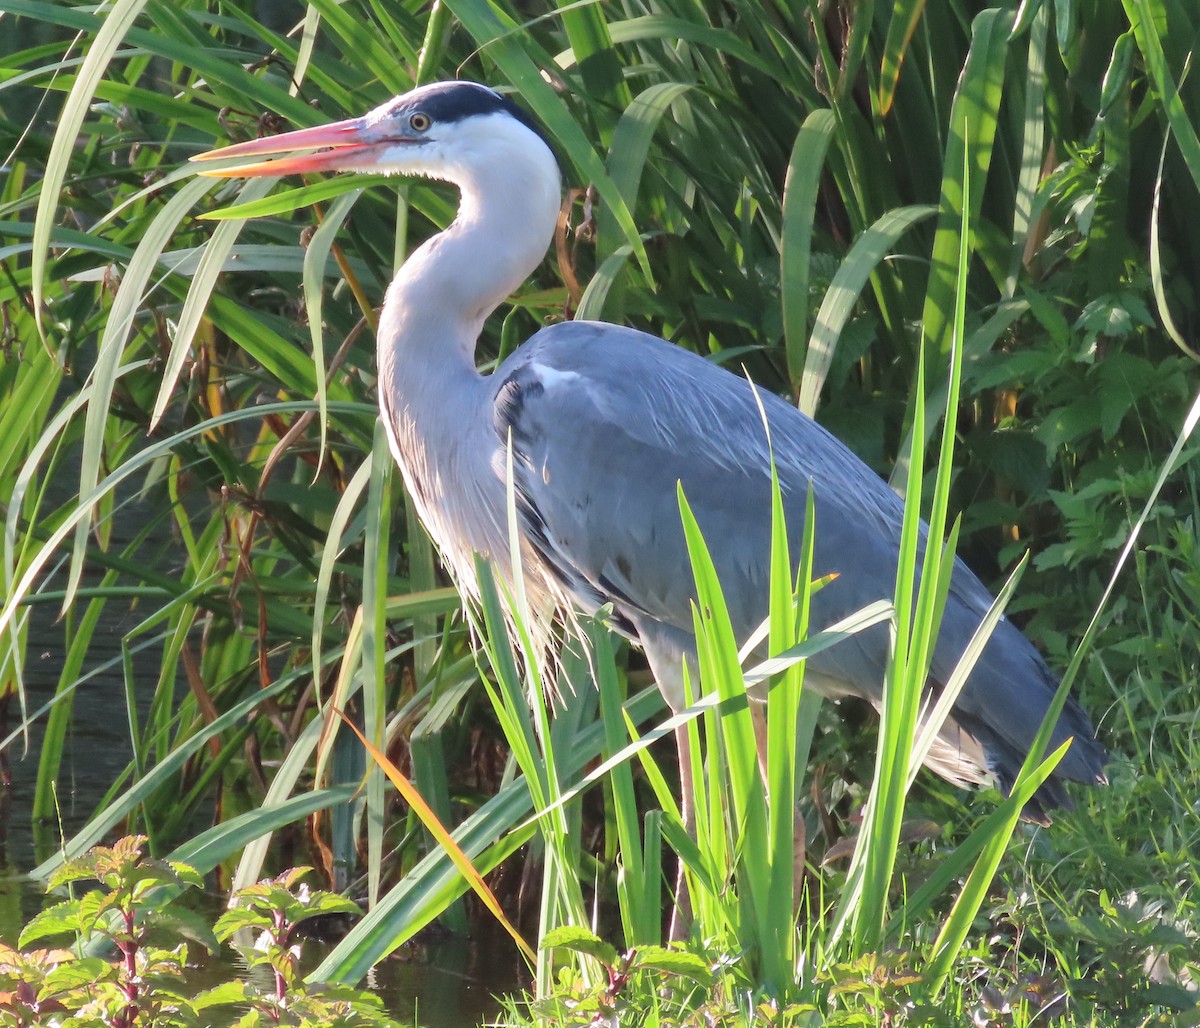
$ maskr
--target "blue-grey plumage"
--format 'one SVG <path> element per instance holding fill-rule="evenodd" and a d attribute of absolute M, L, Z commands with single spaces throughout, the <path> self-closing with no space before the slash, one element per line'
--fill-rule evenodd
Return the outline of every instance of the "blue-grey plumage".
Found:
<path fill-rule="evenodd" d="M 683 661 L 694 658 L 691 603 L 694 592 L 676 498 L 680 482 L 714 555 L 736 630 L 746 639 L 767 613 L 771 460 L 759 406 L 750 383 L 693 354 L 644 333 L 603 323 L 567 323 L 543 329 L 487 377 L 475 369 L 474 349 L 485 319 L 543 259 L 558 218 L 562 182 L 554 155 L 529 117 L 490 89 L 471 83 L 440 83 L 412 90 L 359 119 L 247 143 L 203 156 L 255 156 L 300 148 L 329 147 L 322 152 L 215 172 L 260 175 L 344 168 L 426 176 L 453 182 L 462 194 L 457 219 L 407 257 L 388 290 L 377 339 L 380 403 L 392 450 L 418 511 L 464 592 L 477 595 L 475 554 L 491 559 L 502 576 L 508 567 L 507 466 L 511 444 L 523 573 L 537 627 L 548 638 L 551 614 L 611 606 L 613 624 L 642 646 L 668 702 L 680 705 Z M 813 625 L 819 628 L 893 593 L 903 510 L 899 498 L 844 445 L 785 401 L 759 390 L 793 536 L 798 536 L 810 481 L 815 499 L 817 572 L 838 577 L 813 597 Z M 1007 788 L 1023 761 L 1058 683 L 1018 628 L 1001 620 L 968 680 L 927 762 L 935 771 L 962 785 L 993 778 Z M 811 659 L 805 680 L 832 696 L 881 697 L 888 644 L 886 629 L 878 626 Z M 946 681 L 992 599 L 977 577 L 957 562 L 932 664 L 931 689 Z M 1052 741 L 1076 740 L 1026 813 L 1040 818 L 1042 804 L 1066 804 L 1062 780 L 1103 783 L 1105 756 L 1084 713 L 1068 699 Z"/>
<path fill-rule="evenodd" d="M 676 707 L 682 701 L 677 652 L 693 649 L 691 603 L 695 596 L 677 505 L 676 482 L 680 482 L 712 551 L 738 637 L 746 639 L 766 616 L 770 526 L 770 478 L 765 411 L 793 542 L 798 542 L 809 481 L 814 486 L 816 574 L 838 576 L 813 596 L 812 624 L 825 626 L 893 593 L 904 505 L 894 492 L 835 437 L 776 396 L 758 390 L 761 411 L 748 382 L 679 347 L 640 332 L 594 323 L 570 323 L 541 330 L 494 376 L 498 440 L 511 433 L 523 528 L 566 592 L 585 610 L 611 603 L 617 624 L 645 645 L 658 680 Z M 982 781 L 987 774 L 1010 786 L 1058 685 L 1033 646 L 1010 621 L 1000 621 L 950 716 L 932 760 L 936 770 L 956 782 Z M 888 653 L 888 631 L 879 625 L 811 658 L 808 679 L 833 696 L 853 694 L 879 704 Z M 993 598 L 964 564 L 957 561 L 931 669 L 934 684 L 947 681 Z M 1040 798 L 1061 805 L 1067 801 L 1056 778 L 1103 781 L 1104 755 L 1082 710 L 1069 699 L 1052 741 L 1076 740 Z M 671 648 L 666 660 L 656 660 L 658 640 Z"/>

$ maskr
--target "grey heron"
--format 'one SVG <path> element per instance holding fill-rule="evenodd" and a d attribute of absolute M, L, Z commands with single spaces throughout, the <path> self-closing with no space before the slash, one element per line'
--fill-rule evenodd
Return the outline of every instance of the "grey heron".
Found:
<path fill-rule="evenodd" d="M 317 150 L 212 172 L 218 175 L 259 176 L 346 169 L 420 176 L 451 182 L 461 192 L 457 218 L 408 256 L 388 288 L 378 331 L 378 398 L 392 451 L 417 510 L 461 588 L 476 594 L 475 553 L 493 560 L 502 574 L 508 554 L 506 459 L 511 444 L 525 583 L 534 611 L 611 609 L 613 625 L 643 648 L 660 690 L 676 710 L 683 701 L 683 663 L 694 660 L 693 583 L 677 503 L 678 482 L 709 541 L 736 631 L 745 639 L 766 615 L 771 462 L 759 402 L 766 416 L 791 530 L 798 536 L 810 481 L 815 495 L 816 572 L 838 576 L 813 597 L 812 624 L 821 627 L 893 593 L 904 504 L 893 491 L 842 443 L 793 406 L 696 354 L 640 331 L 607 323 L 573 321 L 544 327 L 486 376 L 476 368 L 475 348 L 485 320 L 544 258 L 560 212 L 561 176 L 554 154 L 531 117 L 497 92 L 472 82 L 444 82 L 416 88 L 357 118 L 234 145 L 200 157 L 260 157 L 300 150 Z M 992 780 L 1009 789 L 1059 684 L 1035 648 L 1009 620 L 1000 621 L 961 693 L 927 761 L 933 770 L 959 786 Z M 806 681 L 834 698 L 854 694 L 879 705 L 888 654 L 888 631 L 879 625 L 810 659 Z M 1068 804 L 1063 781 L 1103 784 L 1106 756 L 1084 711 L 1069 697 L 1052 735 L 1054 746 L 1073 736 L 1073 744 L 1026 812 L 1040 819 L 1043 806 Z M 956 564 L 930 674 L 933 688 L 946 681 L 992 600 L 986 588 L 961 561 Z"/>

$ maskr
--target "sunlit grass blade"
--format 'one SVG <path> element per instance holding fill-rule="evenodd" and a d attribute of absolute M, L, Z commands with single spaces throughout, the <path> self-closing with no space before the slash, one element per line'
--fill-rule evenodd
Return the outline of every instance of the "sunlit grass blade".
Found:
<path fill-rule="evenodd" d="M 197 219 L 204 221 L 220 221 L 256 218 L 288 214 L 341 196 L 350 192 L 359 192 L 387 181 L 386 175 L 342 174 L 298 187 L 282 190 L 257 200 L 243 201 L 228 207 L 202 212 Z"/>
<path fill-rule="evenodd" d="M 391 536 L 393 463 L 382 420 L 376 422 L 374 445 L 371 454 L 371 477 L 367 495 L 364 562 L 363 567 L 362 713 L 365 737 L 375 749 L 382 750 L 385 744 L 387 715 L 386 650 L 386 609 L 388 575 L 392 564 Z M 382 776 L 377 773 L 368 776 L 366 787 L 367 804 L 368 880 L 369 903 L 372 907 L 378 900 L 382 870 L 385 803 Z"/>
<path fill-rule="evenodd" d="M 894 599 L 895 618 L 891 648 L 883 690 L 878 748 L 871 788 L 858 841 L 847 876 L 847 882 L 833 926 L 833 938 L 839 940 L 845 927 L 852 928 L 852 953 L 875 952 L 886 913 L 892 873 L 903 814 L 912 738 L 920 696 L 924 686 L 925 668 L 916 662 L 917 637 L 932 627 L 921 623 L 917 611 L 920 594 L 937 585 L 924 580 L 917 589 L 919 556 L 922 474 L 909 476 L 900 540 Z M 919 360 L 910 457 L 915 469 L 923 469 L 924 363 Z M 936 548 L 938 543 L 930 533 L 929 543 Z"/>
<path fill-rule="evenodd" d="M 630 91 L 623 75 L 620 58 L 614 47 L 602 5 L 590 4 L 558 3 L 558 13 L 571 46 L 575 62 L 579 65 L 585 87 L 593 97 L 618 107 L 626 105 L 630 98 Z"/>
<path fill-rule="evenodd" d="M 538 936 L 562 923 L 587 923 L 587 916 L 578 871 L 578 833 L 571 828 L 572 819 L 578 815 L 562 802 L 564 765 L 569 765 L 568 753 L 558 756 L 542 672 L 543 653 L 531 637 L 519 554 L 512 477 L 510 465 L 508 515 L 513 547 L 511 558 L 516 581 L 511 587 L 502 580 L 498 582 L 489 563 L 478 557 L 476 563 L 484 625 L 480 634 L 497 683 L 484 676 L 483 682 L 537 811 L 537 826 L 546 848 Z M 548 988 L 553 975 L 548 952 L 539 951 L 535 967 L 539 988 Z M 567 708 L 558 712 L 562 718 L 580 698 L 563 689 L 560 693 Z M 517 643 L 524 667 L 524 682 L 511 647 L 510 638 Z"/>
<path fill-rule="evenodd" d="M 382 751 L 372 744 L 351 720 L 339 711 L 341 718 L 358 737 L 375 763 L 387 776 L 413 810 L 417 813 L 440 847 L 445 851 L 487 909 L 511 937 L 528 959 L 535 960 L 536 955 L 504 913 L 499 902 L 486 883 L 482 875 L 404 775 L 395 766 Z"/>
<path fill-rule="evenodd" d="M 358 66 L 367 70 L 381 82 L 388 93 L 398 95 L 413 86 L 407 70 L 415 63 L 416 54 L 413 48 L 399 59 L 389 45 L 389 41 L 375 25 L 333 0 L 309 0 L 310 5 L 319 11 L 327 34 L 340 40 L 345 53 L 353 54 Z"/>
<path fill-rule="evenodd" d="M 319 460 L 316 474 L 320 474 L 320 464 L 325 458 L 328 442 L 328 430 L 326 376 L 323 311 L 325 267 L 329 253 L 340 230 L 363 191 L 354 190 L 338 197 L 322 217 L 305 250 L 303 282 L 304 297 L 311 337 L 317 389 L 315 398 L 317 404 L 320 429 Z M 383 448 L 385 455 L 388 451 L 385 437 Z"/>
<path fill-rule="evenodd" d="M 1155 5 L 1149 0 L 1122 0 L 1124 6 L 1161 106 L 1175 137 L 1186 167 L 1196 187 L 1200 190 L 1200 137 L 1187 111 L 1168 67 L 1156 21 L 1156 14 L 1162 11 L 1161 5 Z"/>
<path fill-rule="evenodd" d="M 618 875 L 618 903 L 627 947 L 661 942 L 661 855 L 656 845 L 648 821 L 644 839 L 640 830 L 641 821 L 632 771 L 627 762 L 616 766 L 607 777 L 616 828 L 616 851 L 620 864 Z M 620 749 L 629 738 L 623 716 L 620 691 L 611 640 L 607 631 L 593 624 L 587 636 L 600 699 L 601 719 L 605 729 L 606 749 L 611 753 Z"/>
<path fill-rule="evenodd" d="M 892 603 L 878 600 L 818 632 L 810 633 L 806 639 L 780 654 L 757 663 L 742 674 L 746 688 L 752 691 L 767 684 L 771 678 L 785 672 L 788 668 L 873 627 L 887 622 L 893 614 Z M 656 742 L 673 734 L 677 728 L 690 724 L 707 712 L 721 707 L 729 710 L 744 709 L 747 701 L 738 697 L 726 699 L 715 691 L 701 697 L 681 711 L 671 715 L 652 729 L 593 768 L 581 779 L 578 785 L 564 792 L 556 803 L 565 803 L 593 784 L 600 780 L 616 766 L 648 748 Z M 647 689 L 633 699 L 653 698 L 656 689 Z"/>
<path fill-rule="evenodd" d="M 885 117 L 891 111 L 900 74 L 912 37 L 925 6 L 925 0 L 902 0 L 894 6 L 888 22 L 888 31 L 883 50 L 878 88 L 880 114 Z"/>
<path fill-rule="evenodd" d="M 622 113 L 611 136 L 611 143 L 606 160 L 606 166 L 612 181 L 631 211 L 636 210 L 647 158 L 655 132 L 664 114 L 685 96 L 690 87 L 686 84 L 666 82 L 649 86 L 630 101 Z M 622 233 L 616 215 L 602 205 L 597 215 L 597 262 L 602 265 L 621 248 Z M 618 305 L 609 307 L 609 317 L 619 322 L 623 313 Z M 592 305 L 588 317 L 598 317 L 601 312 L 599 307 Z"/>
<path fill-rule="evenodd" d="M 1050 12 L 1045 6 L 1039 8 L 1030 28 L 1029 36 L 1023 128 L 1019 174 L 1013 208 L 1012 247 L 1008 277 L 1003 291 L 1007 297 L 1015 294 L 1020 270 L 1031 257 L 1034 240 L 1030 237 L 1035 228 L 1035 205 L 1045 159 L 1045 135 L 1046 45 Z"/>
<path fill-rule="evenodd" d="M 1165 331 L 1179 349 L 1195 362 L 1200 363 L 1200 353 L 1186 341 L 1171 312 L 1165 289 L 1160 234 L 1160 211 L 1164 166 L 1170 141 L 1169 130 L 1164 136 L 1155 179 L 1150 225 L 1149 269 L 1156 308 Z"/>
<path fill-rule="evenodd" d="M 109 420 L 110 405 L 119 367 L 136 318 L 147 297 L 146 287 L 166 248 L 180 223 L 199 199 L 213 188 L 213 184 L 194 179 L 170 199 L 148 228 L 125 270 L 108 316 L 92 375 L 93 397 L 87 408 L 80 466 L 79 495 L 91 493 L 99 479 L 104 460 L 104 433 Z M 82 571 L 89 523 L 85 521 L 80 523 L 75 533 L 71 571 L 64 606 L 70 605 Z"/>
<path fill-rule="evenodd" d="M 148 0 L 118 0 L 106 14 L 58 116 L 51 147 L 44 166 L 34 227 L 32 255 L 32 299 L 36 322 L 44 336 L 43 313 L 47 265 L 52 227 L 59 207 L 61 190 L 68 176 L 78 137 L 98 86 L 113 56 Z"/>
<path fill-rule="evenodd" d="M 1018 791 L 1016 785 L 1007 806 L 1001 809 L 1005 816 L 997 819 L 980 856 L 958 896 L 954 906 L 944 922 L 935 944 L 928 971 L 931 994 L 936 995 L 944 985 L 946 976 L 958 958 L 962 947 L 993 882 L 1003 855 L 1022 809 L 1015 801 L 1024 798 L 1027 803 L 1037 789 L 1028 787 L 1045 780 L 1057 765 L 1069 747 L 1069 741 L 1049 755 L 1038 768 L 1036 778 L 1032 776 L 1019 784 L 1023 787 Z"/>
<path fill-rule="evenodd" d="M 171 350 L 166 362 L 159 391 L 151 415 L 151 428 L 159 422 L 172 398 L 180 375 L 190 352 L 195 335 L 206 312 L 211 294 L 228 255 L 245 223 L 244 218 L 221 222 L 206 245 L 188 291 L 172 341 Z M 250 202 L 261 198 L 276 184 L 276 178 L 248 180 L 242 187 L 241 196 Z"/>
<path fill-rule="evenodd" d="M 957 426 L 953 413 L 957 411 L 963 356 L 971 215 L 965 206 L 960 211 L 951 344 L 949 355 L 947 408 L 937 460 L 937 471 L 927 525 L 920 525 L 925 459 L 925 382 L 923 352 L 919 354 L 909 452 L 913 472 L 908 476 L 895 589 L 896 624 L 883 694 L 879 748 L 864 825 L 848 876 L 854 887 L 839 908 L 838 925 L 851 918 L 856 953 L 877 951 L 888 916 L 889 896 L 920 729 L 919 714 L 954 567 L 957 528 L 945 534 Z M 965 153 L 961 179 L 965 195 L 969 191 L 972 171 Z M 929 728 L 935 732 L 941 725 L 930 719 Z M 949 700 L 942 708 L 949 713 Z"/>
<path fill-rule="evenodd" d="M 954 670 L 940 691 L 935 702 L 922 717 L 919 733 L 914 741 L 909 780 L 910 786 L 932 746 L 940 727 L 946 720 L 994 629 L 1003 616 L 1004 611 L 1020 580 L 1028 561 L 1027 554 L 1018 564 L 994 600 L 971 639 Z"/>
<path fill-rule="evenodd" d="M 963 211 L 972 226 L 978 223 L 996 133 L 998 113 L 1003 95 L 1004 73 L 1014 12 L 989 9 L 977 15 L 972 25 L 971 47 L 961 75 L 949 119 L 949 135 L 944 155 L 938 221 L 934 240 L 929 281 L 922 313 L 923 339 L 931 357 L 936 356 L 927 369 L 933 383 L 943 381 L 950 348 Z M 898 462 L 892 477 L 893 486 L 901 486 L 909 470 L 906 460 Z M 931 419 L 938 419 L 943 411 L 932 407 L 926 412 Z M 969 161 L 970 185 L 964 179 L 963 170 Z"/>
<path fill-rule="evenodd" d="M 371 482 L 372 461 L 364 461 L 347 484 L 340 497 L 329 526 L 316 580 L 314 599 L 311 644 L 312 660 L 315 674 L 319 675 L 322 662 L 321 658 L 329 595 L 337 560 L 343 544 L 343 538 L 358 503 Z M 320 682 L 318 677 L 317 686 L 317 699 L 321 701 Z"/>
<path fill-rule="evenodd" d="M 353 801 L 358 785 L 344 785 L 334 788 L 309 791 L 278 803 L 264 803 L 257 808 L 243 813 L 196 835 L 172 851 L 169 859 L 186 862 L 205 875 L 232 856 L 241 852 L 251 843 L 279 829 L 298 822 L 318 811 Z"/>
<path fill-rule="evenodd" d="M 1061 749 L 1042 761 L 1028 777 L 1013 788 L 1010 794 L 979 825 L 966 840 L 954 848 L 932 871 L 929 877 L 906 897 L 902 910 L 894 914 L 888 930 L 894 936 L 899 934 L 907 922 L 926 916 L 928 911 L 944 897 L 946 891 L 958 883 L 976 858 L 986 849 L 995 846 L 996 840 L 1003 839 L 1003 846 L 995 847 L 1002 851 L 1008 842 L 1022 810 L 1037 790 L 1053 771 L 1066 749 Z M 960 916 L 965 908 L 959 905 Z"/>

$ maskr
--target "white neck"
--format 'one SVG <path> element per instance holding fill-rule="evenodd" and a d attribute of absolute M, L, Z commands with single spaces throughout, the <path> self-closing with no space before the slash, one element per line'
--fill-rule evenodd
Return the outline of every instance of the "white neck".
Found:
<path fill-rule="evenodd" d="M 457 217 L 445 231 L 425 242 L 406 259 L 387 292 L 378 335 L 381 388 L 390 389 L 393 400 L 450 388 L 464 375 L 475 376 L 474 350 L 486 317 L 523 282 L 544 256 L 553 235 L 560 205 L 561 185 L 557 164 L 549 150 L 529 132 L 526 138 L 489 140 L 489 145 L 456 160 L 446 160 L 428 172 L 455 184 L 462 193 Z"/>
<path fill-rule="evenodd" d="M 461 189 L 460 211 L 451 226 L 419 247 L 406 261 L 388 289 L 378 334 L 379 395 L 393 453 L 422 519 L 467 589 L 474 580 L 473 553 L 503 552 L 504 494 L 490 462 L 498 444 L 488 404 L 490 383 L 475 370 L 475 346 L 486 317 L 516 289 L 543 257 L 552 237 L 560 206 L 561 182 L 554 156 L 535 134 L 519 125 L 520 132 L 473 133 L 469 145 L 431 147 L 406 169 L 448 180 Z"/>

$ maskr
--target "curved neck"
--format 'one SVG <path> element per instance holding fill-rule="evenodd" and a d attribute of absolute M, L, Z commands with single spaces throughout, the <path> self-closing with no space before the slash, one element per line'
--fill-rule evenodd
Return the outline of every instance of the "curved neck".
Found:
<path fill-rule="evenodd" d="M 496 442 L 487 400 L 488 383 L 476 371 L 474 349 L 485 319 L 523 280 L 544 256 L 557 220 L 561 187 L 557 165 L 550 151 L 539 143 L 531 150 L 496 146 L 471 153 L 474 165 L 444 164 L 436 170 L 461 190 L 460 212 L 450 227 L 412 252 L 389 287 L 378 332 L 379 401 L 393 453 L 420 517 L 467 588 L 474 580 L 473 553 L 503 552 L 503 495 L 490 463 Z"/>
<path fill-rule="evenodd" d="M 379 328 L 380 377 L 393 396 L 448 383 L 453 371 L 475 375 L 474 349 L 486 317 L 517 288 L 542 259 L 553 235 L 559 209 L 561 185 L 557 164 L 547 148 L 536 152 L 507 152 L 499 162 L 493 154 L 484 167 L 467 165 L 443 169 L 444 176 L 461 190 L 458 216 L 445 231 L 426 241 L 407 258 L 388 290 Z"/>

